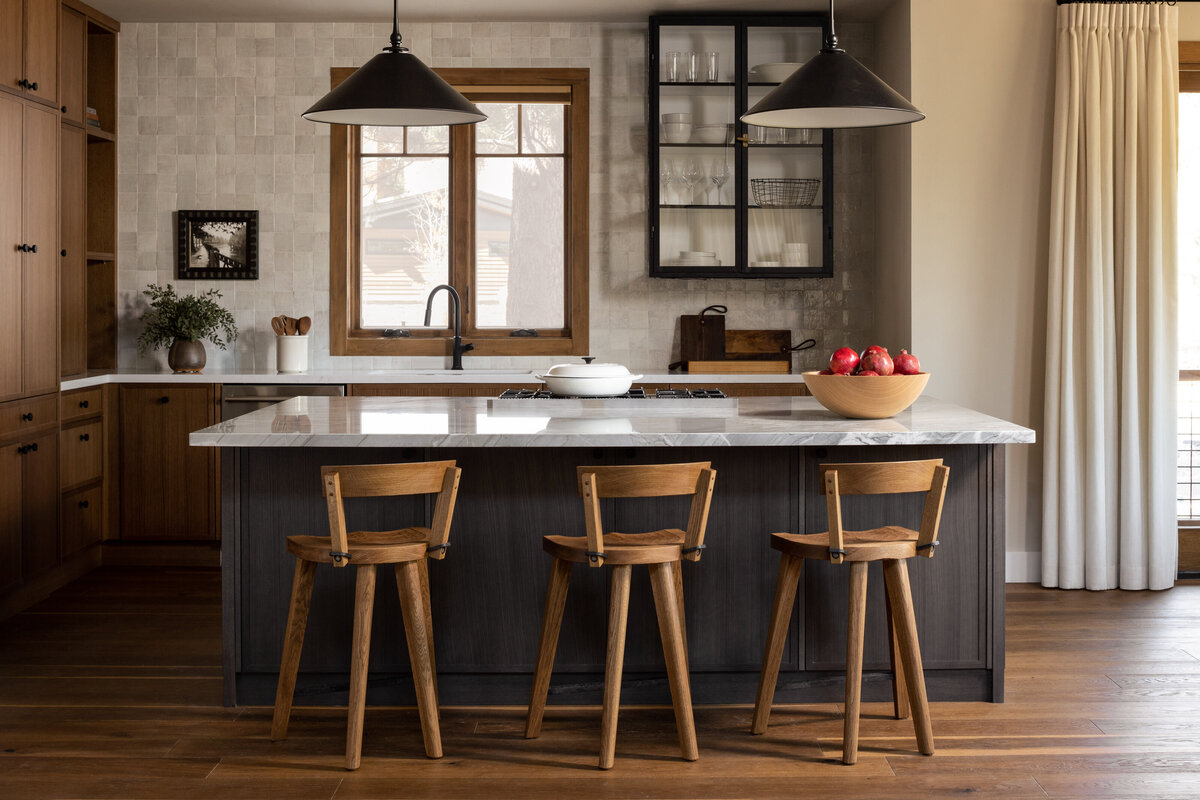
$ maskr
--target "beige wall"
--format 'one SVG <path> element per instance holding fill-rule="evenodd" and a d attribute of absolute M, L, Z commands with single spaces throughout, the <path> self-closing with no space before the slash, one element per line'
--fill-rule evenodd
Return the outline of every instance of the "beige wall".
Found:
<path fill-rule="evenodd" d="M 912 342 L 924 365 L 933 375 L 927 392 L 1040 430 L 1042 421 L 1049 189 L 1052 122 L 1055 4 L 1044 0 L 911 0 L 912 100 L 929 118 L 912 127 Z M 1040 548 L 1041 446 L 1008 448 L 1008 541 L 1010 579 L 1037 580 Z"/>

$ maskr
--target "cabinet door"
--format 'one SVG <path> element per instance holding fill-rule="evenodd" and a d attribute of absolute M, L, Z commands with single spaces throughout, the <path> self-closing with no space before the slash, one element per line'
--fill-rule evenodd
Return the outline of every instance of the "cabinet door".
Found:
<path fill-rule="evenodd" d="M 120 492 L 121 538 L 133 540 L 159 539 L 184 540 L 202 540 L 218 538 L 214 512 L 217 488 L 215 450 L 211 448 L 193 448 L 188 445 L 188 433 L 216 422 L 211 387 L 207 386 L 122 386 L 120 393 Z"/>
<path fill-rule="evenodd" d="M 58 391 L 58 274 L 58 136 L 60 124 L 56 113 L 26 105 L 22 161 L 24 168 L 24 238 L 26 243 L 37 247 L 37 251 L 23 254 L 22 284 L 23 394 L 30 395 Z"/>
<path fill-rule="evenodd" d="M 21 574 L 22 504 L 22 464 L 23 456 L 18 453 L 18 443 L 0 447 L 0 594 L 20 584 Z"/>
<path fill-rule="evenodd" d="M 59 495 L 58 490 L 57 431 L 50 430 L 23 443 L 29 449 L 23 456 L 22 505 L 22 548 L 24 577 L 27 581 L 58 564 L 58 517 Z"/>
<path fill-rule="evenodd" d="M 61 23 L 62 27 L 60 41 L 61 95 L 60 102 L 63 118 L 81 125 L 84 124 L 85 93 L 86 33 L 86 19 L 76 11 L 63 7 Z"/>
<path fill-rule="evenodd" d="M 23 104 L 14 98 L 0 94 L 0 154 L 7 154 L 0 158 L 0 235 L 0 314 L 0 340 L 10 345 L 0 348 L 0 399 L 19 397 L 22 392 L 21 357 L 21 290 L 22 256 L 16 247 L 23 243 L 22 219 L 22 161 L 15 155 L 22 152 Z M 3 42 L 4 28 L 0 25 L 0 59 L 6 47 Z M 12 0 L 1 0 L 7 9 Z"/>
<path fill-rule="evenodd" d="M 62 559 L 66 559 L 90 545 L 100 541 L 102 536 L 103 506 L 103 489 L 99 485 L 88 489 L 64 495 L 62 500 L 60 550 Z"/>
<path fill-rule="evenodd" d="M 60 318 L 62 375 L 77 375 L 86 371 L 87 346 L 86 269 L 86 200 L 85 133 L 81 130 L 63 125 L 61 132 L 60 184 L 61 188 L 60 206 L 61 224 Z"/>
<path fill-rule="evenodd" d="M 16 82 L 23 77 L 23 55 L 22 50 L 23 28 L 23 0 L 0 0 L 0 84 L 3 88 L 17 92 L 22 91 Z M 16 152 L 8 149 L 0 152 L 9 153 Z"/>
<path fill-rule="evenodd" d="M 59 35 L 58 28 L 59 0 L 25 0 L 24 18 L 24 67 L 23 76 L 30 84 L 26 91 L 29 97 L 57 107 L 58 87 L 58 51 Z M 37 88 L 31 88 L 35 83 Z"/>

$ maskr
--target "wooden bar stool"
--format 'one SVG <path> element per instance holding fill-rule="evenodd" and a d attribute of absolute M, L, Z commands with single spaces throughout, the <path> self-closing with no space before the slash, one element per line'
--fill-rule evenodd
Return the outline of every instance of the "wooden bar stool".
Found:
<path fill-rule="evenodd" d="M 377 564 L 394 564 L 426 753 L 429 758 L 442 758 L 436 691 L 436 676 L 429 595 L 427 558 L 444 559 L 461 471 L 453 461 L 419 463 L 322 467 L 322 480 L 327 503 L 331 536 L 287 536 L 287 550 L 297 557 L 270 740 L 275 742 L 286 737 L 317 563 L 330 563 L 335 567 L 356 566 L 356 585 L 346 751 L 346 769 L 358 769 L 360 762 L 374 596 Z M 431 527 L 411 527 L 385 532 L 347 531 L 343 503 L 345 497 L 383 497 L 437 493 Z"/>
<path fill-rule="evenodd" d="M 599 768 L 606 769 L 613 767 L 632 565 L 648 565 L 683 757 L 691 762 L 699 758 L 691 703 L 682 586 L 681 558 L 698 561 L 704 548 L 704 536 L 716 473 L 707 462 L 693 463 L 640 466 L 578 467 L 578 479 L 585 512 L 587 537 L 545 536 L 542 548 L 554 558 L 540 638 L 539 651 L 525 733 L 526 738 L 536 738 L 540 732 L 572 565 L 584 562 L 595 568 L 612 566 L 604 697 Z M 692 495 L 687 531 L 672 528 L 637 534 L 603 532 L 599 500 L 605 498 L 662 497 Z"/>
<path fill-rule="evenodd" d="M 844 764 L 856 764 L 857 757 L 863 645 L 869 561 L 882 561 L 887 592 L 887 611 L 896 718 L 907 718 L 910 704 L 919 751 L 927 756 L 935 753 L 906 561 L 917 554 L 931 558 L 938 544 L 937 536 L 949 470 L 939 459 L 920 461 L 821 465 L 820 491 L 827 497 L 828 532 L 805 535 L 774 533 L 770 544 L 782 554 L 752 726 L 753 734 L 765 733 L 803 559 L 829 559 L 833 564 L 850 563 L 850 578 L 843 753 Z M 891 525 L 864 531 L 842 530 L 841 495 L 869 495 L 926 492 L 920 531 Z"/>

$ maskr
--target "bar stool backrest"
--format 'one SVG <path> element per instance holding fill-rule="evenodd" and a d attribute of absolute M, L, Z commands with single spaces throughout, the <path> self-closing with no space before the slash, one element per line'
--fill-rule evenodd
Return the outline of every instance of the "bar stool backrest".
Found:
<path fill-rule="evenodd" d="M 454 461 L 332 466 L 322 467 L 321 473 L 328 511 L 332 546 L 335 553 L 350 553 L 345 519 L 343 498 L 400 496 L 418 494 L 437 494 L 428 546 L 428 557 L 438 559 L 444 558 L 461 472 Z M 334 565 L 339 567 L 348 565 L 349 559 L 335 558 Z"/>
<path fill-rule="evenodd" d="M 915 461 L 830 464 L 820 464 L 819 491 L 826 495 L 830 546 L 830 558 L 833 563 L 842 563 L 844 556 L 844 535 L 840 500 L 842 495 L 869 495 L 925 492 L 926 497 L 917 544 L 917 554 L 932 558 L 938 542 L 937 537 L 949 470 L 939 458 Z"/>
<path fill-rule="evenodd" d="M 716 474 L 708 461 L 691 463 L 618 466 L 582 466 L 577 469 L 580 494 L 584 502 L 589 552 L 603 555 L 603 533 L 599 502 L 601 498 L 635 498 L 691 495 L 692 499 L 682 557 L 698 562 L 704 546 L 705 531 Z M 603 558 L 593 558 L 588 561 L 594 567 L 602 566 Z"/>

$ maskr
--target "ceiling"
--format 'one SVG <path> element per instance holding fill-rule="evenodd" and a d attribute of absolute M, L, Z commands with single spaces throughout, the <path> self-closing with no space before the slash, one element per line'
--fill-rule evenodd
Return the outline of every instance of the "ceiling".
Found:
<path fill-rule="evenodd" d="M 512 21 L 516 20 L 591 21 L 642 21 L 651 14 L 681 11 L 700 13 L 716 11 L 775 11 L 784 12 L 827 11 L 827 0 L 755 0 L 749 3 L 740 3 L 733 0 L 540 0 L 403 0 L 400 10 L 402 19 L 425 21 Z M 385 0 L 189 0 L 88 0 L 92 6 L 121 22 L 232 21 L 286 22 L 293 21 L 383 21 L 390 18 L 391 4 Z M 873 20 L 893 0 L 841 0 L 837 7 L 837 18 L 854 21 Z"/>

